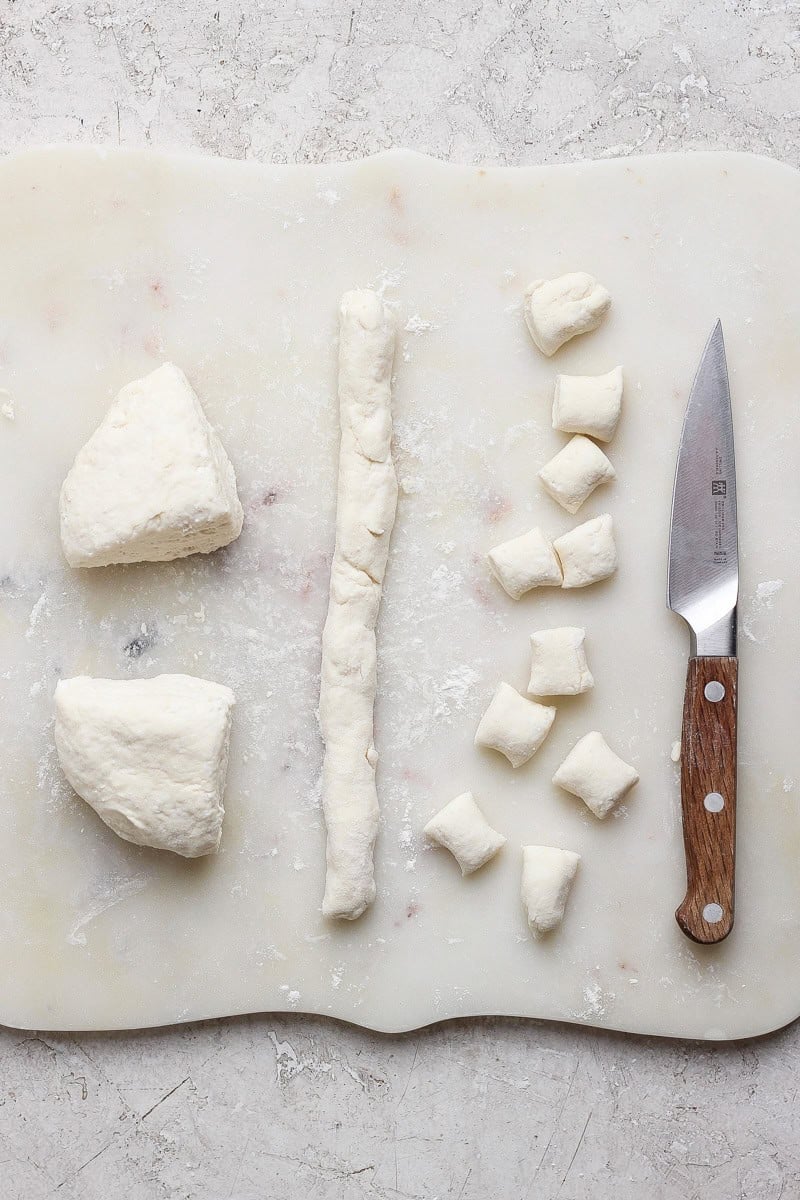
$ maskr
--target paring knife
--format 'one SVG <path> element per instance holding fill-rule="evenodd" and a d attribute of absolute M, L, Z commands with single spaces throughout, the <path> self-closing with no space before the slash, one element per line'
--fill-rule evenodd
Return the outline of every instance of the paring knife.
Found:
<path fill-rule="evenodd" d="M 698 943 L 719 943 L 730 933 L 734 920 L 736 783 L 738 546 L 734 439 L 728 376 L 722 328 L 718 321 L 705 347 L 690 394 L 683 425 L 673 493 L 668 570 L 668 607 L 687 621 L 691 635 L 681 737 L 681 793 L 687 881 L 687 892 L 675 915 L 682 932 Z"/>

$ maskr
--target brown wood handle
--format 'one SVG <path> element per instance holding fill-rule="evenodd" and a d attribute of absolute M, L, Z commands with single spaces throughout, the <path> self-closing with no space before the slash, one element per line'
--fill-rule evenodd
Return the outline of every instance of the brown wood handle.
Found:
<path fill-rule="evenodd" d="M 700 657 L 690 659 L 687 674 L 681 741 L 681 793 L 687 880 L 687 892 L 675 915 L 680 928 L 692 940 L 705 944 L 719 943 L 731 932 L 734 921 L 735 838 L 736 822 L 736 749 L 738 660 L 732 657 Z"/>

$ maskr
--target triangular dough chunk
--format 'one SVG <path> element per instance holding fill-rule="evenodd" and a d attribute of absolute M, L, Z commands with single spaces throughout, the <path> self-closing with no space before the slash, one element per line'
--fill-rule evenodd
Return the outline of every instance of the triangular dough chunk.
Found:
<path fill-rule="evenodd" d="M 234 695 L 230 688 L 188 675 L 163 675 L 147 680 L 114 680 L 77 677 L 59 682 L 55 694 L 55 740 L 61 767 L 71 786 L 118 836 L 136 844 L 167 850 L 191 859 L 218 850 L 224 813 L 223 800 Z"/>
<path fill-rule="evenodd" d="M 62 547 L 69 565 L 91 567 L 143 561 L 166 561 L 198 553 L 208 553 L 233 541 L 241 532 L 243 517 L 233 467 L 184 373 L 169 362 L 147 376 L 122 388 L 100 425 L 80 451 L 62 487 L 60 506 Z"/>

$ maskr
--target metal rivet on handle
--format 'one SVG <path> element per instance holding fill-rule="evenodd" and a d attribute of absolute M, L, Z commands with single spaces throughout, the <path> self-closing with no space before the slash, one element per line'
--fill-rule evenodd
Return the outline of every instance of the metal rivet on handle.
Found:
<path fill-rule="evenodd" d="M 702 911 L 702 916 L 704 921 L 709 924 L 715 924 L 722 920 L 724 913 L 723 907 L 716 903 L 710 903 L 705 905 Z"/>
<path fill-rule="evenodd" d="M 724 798 L 719 792 L 711 792 L 704 797 L 704 806 L 707 811 L 714 813 L 720 812 L 724 807 Z"/>
<path fill-rule="evenodd" d="M 704 694 L 707 700 L 714 703 L 720 702 L 726 694 L 724 685 L 718 681 L 711 681 L 705 685 Z"/>

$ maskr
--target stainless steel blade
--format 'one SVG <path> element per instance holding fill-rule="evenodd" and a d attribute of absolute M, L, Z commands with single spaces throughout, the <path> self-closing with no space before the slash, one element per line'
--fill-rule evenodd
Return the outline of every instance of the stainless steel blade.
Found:
<path fill-rule="evenodd" d="M 733 426 L 727 366 L 721 322 L 717 322 L 705 347 L 690 394 L 683 425 L 673 493 L 668 570 L 668 606 L 687 622 L 692 633 L 692 655 L 736 655 L 736 609 L 738 594 L 737 505 Z"/>

